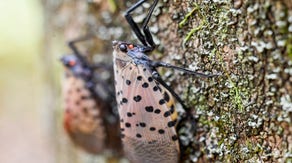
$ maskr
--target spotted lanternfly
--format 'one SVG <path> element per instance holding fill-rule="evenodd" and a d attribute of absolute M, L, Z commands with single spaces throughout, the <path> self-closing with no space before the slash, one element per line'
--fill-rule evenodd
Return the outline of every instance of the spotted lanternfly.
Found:
<path fill-rule="evenodd" d="M 120 124 L 124 151 L 130 161 L 136 163 L 178 163 L 180 156 L 180 151 L 178 137 L 176 130 L 177 120 L 177 114 L 175 106 L 176 101 L 180 102 L 184 107 L 182 100 L 178 96 L 160 77 L 156 69 L 158 67 L 165 67 L 183 71 L 190 74 L 202 76 L 212 76 L 199 73 L 183 68 L 171 65 L 167 63 L 154 61 L 149 58 L 146 54 L 152 51 L 155 47 L 152 37 L 147 25 L 153 11 L 158 1 L 156 0 L 150 8 L 148 14 L 143 23 L 143 35 L 138 26 L 133 20 L 129 13 L 140 6 L 145 0 L 141 0 L 132 7 L 127 10 L 125 16 L 131 27 L 143 45 L 133 44 L 121 41 L 113 41 L 113 55 L 115 79 L 116 97 L 120 119 Z"/>
<path fill-rule="evenodd" d="M 99 74 L 94 72 L 98 69 L 107 69 L 101 64 L 94 65 L 89 63 L 84 56 L 82 56 L 75 46 L 76 42 L 88 39 L 87 37 L 70 42 L 69 47 L 74 51 L 73 55 L 67 55 L 61 58 L 65 68 L 65 80 L 63 86 L 63 93 L 65 102 L 64 125 L 65 130 L 71 139 L 75 144 L 88 152 L 95 154 L 99 154 L 109 149 L 116 154 L 120 154 L 121 144 L 120 139 L 118 115 L 114 113 L 113 107 L 111 105 L 113 98 L 106 98 L 100 95 L 101 91 L 106 92 L 103 94 L 110 94 L 110 91 L 108 82 L 101 80 Z M 96 85 L 102 85 L 104 89 L 96 89 Z"/>

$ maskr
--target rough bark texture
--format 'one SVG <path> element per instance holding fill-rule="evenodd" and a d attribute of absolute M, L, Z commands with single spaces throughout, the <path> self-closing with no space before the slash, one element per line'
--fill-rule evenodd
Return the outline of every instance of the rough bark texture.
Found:
<path fill-rule="evenodd" d="M 169 70 L 162 71 L 164 77 L 192 110 L 197 121 L 196 132 L 188 133 L 186 126 L 180 130 L 182 140 L 185 145 L 184 152 L 184 162 L 286 162 L 292 162 L 292 126 L 291 122 L 292 102 L 292 8 L 290 0 L 187 0 L 178 0 L 174 1 L 160 1 L 151 20 L 150 29 L 155 36 L 155 40 L 159 45 L 156 52 L 151 55 L 152 58 L 159 59 L 180 66 L 206 73 L 221 74 L 219 77 L 206 79 L 194 77 Z M 129 27 L 122 15 L 126 8 L 132 5 L 135 1 L 117 1 L 112 0 L 104 1 L 98 0 L 90 2 L 82 1 L 64 1 L 57 3 L 50 0 L 45 0 L 46 32 L 45 46 L 50 46 L 46 50 L 47 56 L 59 52 L 58 56 L 66 52 L 60 50 L 60 44 L 65 45 L 65 41 L 93 32 L 98 38 L 80 47 L 89 54 L 104 54 L 112 56 L 111 40 L 134 40 Z M 150 1 L 144 5 L 145 10 L 139 9 L 135 20 L 142 21 Z"/>
<path fill-rule="evenodd" d="M 291 130 L 292 88 L 291 35 L 291 20 L 292 8 L 285 4 L 285 1 L 227 1 L 221 0 L 219 1 L 184 1 L 170 2 L 167 16 L 168 22 L 159 21 L 161 33 L 160 37 L 169 57 L 174 56 L 181 56 L 180 61 L 191 68 L 216 73 L 223 73 L 218 78 L 203 80 L 191 78 L 175 77 L 175 82 L 183 83 L 176 89 L 184 94 L 184 99 L 195 111 L 199 121 L 194 143 L 196 151 L 191 154 L 192 161 L 225 161 L 229 162 L 246 161 L 253 162 L 258 161 L 281 162 L 291 160 Z"/>

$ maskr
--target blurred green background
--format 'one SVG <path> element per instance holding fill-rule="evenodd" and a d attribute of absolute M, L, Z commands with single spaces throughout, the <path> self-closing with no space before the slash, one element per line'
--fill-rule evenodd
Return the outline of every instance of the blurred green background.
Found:
<path fill-rule="evenodd" d="M 42 39 L 42 28 L 43 22 L 41 1 L 35 0 L 5 0 L 0 2 L 0 91 L 0 162 L 3 163 L 29 162 L 27 163 L 42 162 L 53 162 L 50 148 L 49 148 L 45 133 L 42 127 L 41 112 L 40 105 L 42 84 L 41 73 L 41 66 Z"/>

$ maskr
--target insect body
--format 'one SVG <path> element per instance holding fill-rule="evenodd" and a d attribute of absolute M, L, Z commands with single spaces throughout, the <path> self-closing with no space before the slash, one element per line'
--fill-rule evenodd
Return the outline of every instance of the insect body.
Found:
<path fill-rule="evenodd" d="M 65 79 L 63 93 L 65 100 L 64 127 L 73 142 L 78 146 L 91 153 L 98 154 L 110 148 L 116 151 L 120 150 L 120 145 L 118 117 L 112 113 L 112 107 L 110 101 L 102 98 L 99 93 L 95 88 L 97 84 L 101 84 L 105 87 L 109 86 L 105 84 L 98 78 L 98 74 L 94 73 L 97 68 L 101 68 L 100 66 L 91 64 L 86 61 L 85 57 L 81 56 L 74 45 L 75 41 L 68 43 L 74 52 L 74 55 L 67 55 L 61 58 L 61 60 L 65 67 Z M 105 91 L 109 89 L 104 89 Z"/>
<path fill-rule="evenodd" d="M 130 161 L 134 163 L 178 163 L 180 156 L 180 152 L 178 136 L 175 128 L 177 124 L 177 113 L 175 107 L 175 100 L 179 102 L 184 106 L 182 101 L 178 96 L 160 77 L 156 69 L 158 67 L 165 67 L 180 70 L 190 74 L 202 76 L 209 76 L 202 74 L 166 63 L 151 60 L 146 54 L 152 51 L 156 47 L 151 34 L 147 25 L 158 0 L 155 0 L 148 14 L 144 20 L 142 29 L 144 34 L 140 30 L 130 15 L 133 10 L 141 5 L 146 0 L 141 0 L 132 7 L 127 10 L 125 15 L 126 19 L 140 41 L 144 45 L 133 44 L 121 41 L 113 41 L 113 54 L 115 79 L 116 97 L 120 119 L 120 124 L 122 136 L 122 140 L 125 152 Z"/>
<path fill-rule="evenodd" d="M 146 55 L 139 51 L 141 47 L 123 42 L 114 42 L 114 66 L 116 85 L 116 92 L 119 111 L 122 135 L 122 139 L 125 151 L 127 155 L 132 162 L 149 162 L 174 163 L 178 162 L 180 152 L 179 147 L 178 139 L 175 128 L 177 116 L 174 106 L 174 99 L 170 92 L 153 77 L 152 73 L 157 73 L 150 64 Z M 131 53 L 139 57 L 136 58 L 131 58 Z"/>

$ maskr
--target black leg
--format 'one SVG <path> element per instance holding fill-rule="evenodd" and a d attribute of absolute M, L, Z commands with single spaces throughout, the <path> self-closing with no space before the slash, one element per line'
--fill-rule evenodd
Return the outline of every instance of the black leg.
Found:
<path fill-rule="evenodd" d="M 159 67 L 171 68 L 177 70 L 185 72 L 189 74 L 203 77 L 211 77 L 218 76 L 217 74 L 215 75 L 211 74 L 211 75 L 201 73 L 193 71 L 180 67 L 176 66 L 163 62 L 152 61 L 150 62 L 151 66 L 152 66 L 156 68 Z"/>
<path fill-rule="evenodd" d="M 165 83 L 160 76 L 157 71 L 154 71 L 152 75 L 152 77 L 167 89 L 175 98 L 181 105 L 185 111 L 185 115 L 184 113 L 182 120 L 190 120 L 191 124 L 192 124 L 192 128 L 193 128 L 195 124 L 194 123 L 195 120 L 194 119 L 192 112 L 192 110 L 186 106 L 181 98 L 174 92 L 172 88 Z M 181 120 L 178 124 L 179 127 L 182 122 Z"/>
<path fill-rule="evenodd" d="M 131 7 L 125 12 L 125 15 L 124 15 L 128 23 L 131 27 L 132 29 L 135 33 L 138 38 L 144 46 L 147 46 L 147 44 L 143 35 L 138 26 L 136 22 L 135 23 L 131 15 L 129 14 L 145 2 L 147 0 L 141 0 L 139 1 Z"/>
<path fill-rule="evenodd" d="M 76 55 L 83 65 L 87 67 L 92 71 L 93 71 L 96 69 L 102 69 L 113 72 L 112 65 L 103 63 L 93 64 L 88 63 L 88 62 L 85 57 L 85 56 L 82 55 L 76 46 L 76 43 L 88 40 L 93 38 L 94 36 L 93 34 L 89 34 L 85 36 L 84 36 L 68 42 L 68 45 L 72 50 L 74 54 L 75 55 Z M 97 83 L 99 83 L 104 89 L 109 96 L 109 98 L 114 98 L 115 96 L 115 95 L 111 89 L 110 91 L 110 87 L 109 84 L 99 77 L 100 76 L 93 73 L 91 77 L 92 77 L 92 80 L 89 82 L 88 83 L 87 87 L 91 90 L 93 94 L 96 94 L 99 98 L 98 92 L 95 91 L 96 82 Z M 110 99 L 106 99 L 107 101 L 111 101 Z"/>
<path fill-rule="evenodd" d="M 152 50 L 155 48 L 155 44 L 153 40 L 152 36 L 147 25 L 148 25 L 150 18 L 154 10 L 154 9 L 158 2 L 158 0 L 154 0 L 154 2 L 150 8 L 150 9 L 146 17 L 143 22 L 142 28 L 143 28 L 144 35 L 143 35 L 136 22 L 135 23 L 130 13 L 143 4 L 146 0 L 140 0 L 126 11 L 124 16 L 139 40 L 140 40 L 143 45 L 146 46 L 150 45 L 150 46 Z"/>
<path fill-rule="evenodd" d="M 184 109 L 189 110 L 184 104 L 180 97 L 173 91 L 174 90 L 170 88 L 162 79 L 158 73 L 159 72 L 154 71 L 152 74 L 152 77 L 167 89 L 176 99 L 182 106 Z"/>
<path fill-rule="evenodd" d="M 73 52 L 78 58 L 79 59 L 83 62 L 84 61 L 85 63 L 85 59 L 84 58 L 78 49 L 75 44 L 79 42 L 85 41 L 90 39 L 94 37 L 94 35 L 90 34 L 88 35 L 87 35 L 83 37 L 78 38 L 74 40 L 68 42 L 68 45 Z"/>
<path fill-rule="evenodd" d="M 148 26 L 147 26 L 154 10 L 158 2 L 158 0 L 154 0 L 153 4 L 152 4 L 148 13 L 144 21 L 142 26 L 143 30 L 143 31 L 145 35 L 146 40 L 153 49 L 155 48 L 155 44 L 152 37 L 151 33 Z"/>

